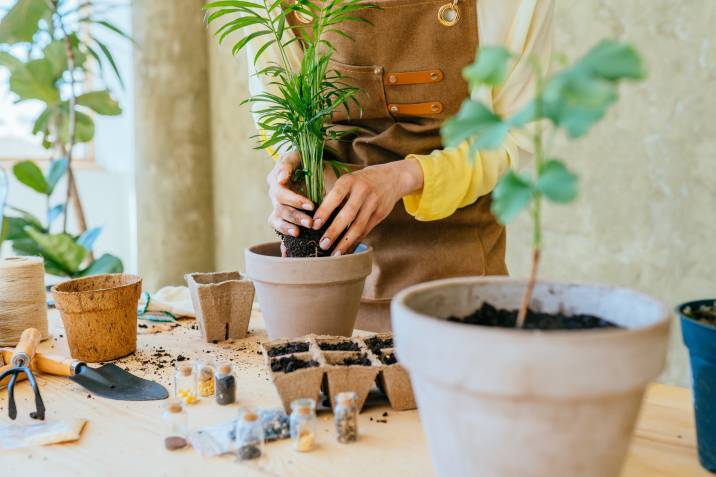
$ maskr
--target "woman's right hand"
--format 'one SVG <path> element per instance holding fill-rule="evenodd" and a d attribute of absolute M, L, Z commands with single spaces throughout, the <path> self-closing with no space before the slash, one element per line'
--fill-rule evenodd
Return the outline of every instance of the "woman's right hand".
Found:
<path fill-rule="evenodd" d="M 290 185 L 290 179 L 293 173 L 301 164 L 299 152 L 293 151 L 281 156 L 267 177 L 267 181 L 269 188 L 269 196 L 273 205 L 273 210 L 269 217 L 269 223 L 277 232 L 295 237 L 299 235 L 299 225 L 308 228 L 313 227 L 313 221 L 311 217 L 302 211 L 314 211 L 314 205 L 310 200 L 291 190 Z"/>

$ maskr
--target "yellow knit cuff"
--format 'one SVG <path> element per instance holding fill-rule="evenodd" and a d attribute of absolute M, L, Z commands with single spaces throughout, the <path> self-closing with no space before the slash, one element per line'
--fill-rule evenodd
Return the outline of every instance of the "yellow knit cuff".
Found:
<path fill-rule="evenodd" d="M 435 206 L 439 201 L 438 193 L 442 176 L 435 169 L 436 162 L 429 156 L 413 155 L 408 155 L 404 160 L 417 160 L 421 166 L 423 173 L 424 181 L 422 190 L 408 195 L 403 198 L 404 207 L 408 213 L 420 221 L 430 221 L 445 218 L 436 213 Z"/>

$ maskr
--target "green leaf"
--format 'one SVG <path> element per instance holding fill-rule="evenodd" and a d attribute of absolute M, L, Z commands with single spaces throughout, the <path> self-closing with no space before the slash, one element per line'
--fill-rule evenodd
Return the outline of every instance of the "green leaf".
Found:
<path fill-rule="evenodd" d="M 46 181 L 48 185 L 48 195 L 52 194 L 56 186 L 59 181 L 65 174 L 67 170 L 68 166 L 68 160 L 65 158 L 52 161 L 50 166 L 46 177 Z"/>
<path fill-rule="evenodd" d="M 50 234 L 41 233 L 31 228 L 26 229 L 28 234 L 36 243 L 41 252 L 42 256 L 50 260 L 61 268 L 65 272 L 69 275 L 73 275 L 79 272 L 80 266 L 82 262 L 88 254 L 88 250 L 77 243 L 72 236 L 66 233 Z"/>
<path fill-rule="evenodd" d="M 52 113 L 52 108 L 46 107 L 43 111 L 37 118 L 33 126 L 32 134 L 44 133 L 48 130 L 49 119 Z"/>
<path fill-rule="evenodd" d="M 102 256 L 95 260 L 85 269 L 80 272 L 80 276 L 83 276 L 112 273 L 122 273 L 124 269 L 122 262 L 118 257 L 108 254 L 103 254 Z"/>
<path fill-rule="evenodd" d="M 49 188 L 42 171 L 34 162 L 27 160 L 16 163 L 13 167 L 13 173 L 19 182 L 42 194 L 48 194 Z"/>
<path fill-rule="evenodd" d="M 36 242 L 28 236 L 24 238 L 20 238 L 12 240 L 12 248 L 14 253 L 18 255 L 33 256 L 42 256 L 40 249 Z"/>
<path fill-rule="evenodd" d="M 502 224 L 507 224 L 529 205 L 534 196 L 534 186 L 528 178 L 518 174 L 511 169 L 507 174 L 502 177 L 494 190 L 493 195 L 492 212 Z"/>
<path fill-rule="evenodd" d="M 6 51 L 0 51 L 0 66 L 3 66 L 7 68 L 12 72 L 15 68 L 22 67 L 23 65 L 22 61 L 17 58 L 8 52 Z"/>
<path fill-rule="evenodd" d="M 88 142 L 93 139 L 95 130 L 93 118 L 79 111 L 76 111 L 75 122 L 75 143 L 81 143 Z M 58 111 L 59 117 L 59 130 L 61 131 L 59 140 L 65 143 L 69 143 L 69 106 L 67 102 L 64 102 L 60 107 Z"/>
<path fill-rule="evenodd" d="M 28 42 L 32 41 L 34 35 L 38 30 L 38 23 L 40 19 L 47 15 L 50 11 L 49 5 L 46 1 L 38 0 L 18 0 L 15 4 L 4 16 L 0 21 L 0 43 L 7 43 L 12 44 L 22 42 Z"/>
<path fill-rule="evenodd" d="M 51 63 L 46 59 L 36 59 L 28 62 L 20 67 L 13 68 L 10 79 L 10 89 L 22 99 L 37 99 L 43 101 L 49 105 L 56 103 L 60 98 L 59 91 L 54 83 L 55 79 L 52 69 Z"/>
<path fill-rule="evenodd" d="M 509 64 L 512 54 L 506 49 L 502 47 L 483 47 L 478 50 L 476 62 L 463 69 L 463 77 L 468 81 L 472 88 L 476 88 L 481 85 L 485 85 L 493 87 L 503 84 L 507 77 Z"/>
<path fill-rule="evenodd" d="M 541 167 L 536 187 L 544 196 L 555 202 L 562 203 L 567 203 L 573 201 L 577 195 L 577 176 L 568 170 L 563 162 L 558 160 L 553 159 L 545 162 Z"/>
<path fill-rule="evenodd" d="M 630 45 L 610 40 L 604 40 L 586 54 L 577 66 L 582 68 L 589 69 L 595 75 L 607 80 L 614 81 L 625 79 L 639 80 L 646 78 L 646 72 L 641 58 L 635 49 Z"/>
<path fill-rule="evenodd" d="M 500 147 L 504 141 L 509 130 L 509 124 L 502 121 L 501 117 L 491 111 L 481 103 L 468 99 L 463 104 L 457 115 L 445 122 L 441 130 L 443 141 L 447 147 L 456 147 L 468 139 L 474 139 L 474 148 L 485 150 L 496 149 Z"/>
<path fill-rule="evenodd" d="M 77 104 L 91 109 L 97 113 L 102 115 L 113 116 L 122 114 L 122 110 L 117 101 L 113 98 L 108 90 L 102 90 L 85 93 L 77 97 Z"/>

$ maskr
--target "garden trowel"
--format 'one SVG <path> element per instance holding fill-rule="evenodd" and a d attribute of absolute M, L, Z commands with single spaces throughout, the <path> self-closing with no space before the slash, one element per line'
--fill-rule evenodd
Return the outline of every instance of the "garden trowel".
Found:
<path fill-rule="evenodd" d="M 161 400 L 168 398 L 168 391 L 158 383 L 138 377 L 113 364 L 106 364 L 98 368 L 91 368 L 86 363 L 72 359 L 36 353 L 31 363 L 31 369 L 47 374 L 66 377 L 82 386 L 92 393 L 110 399 L 128 401 L 138 401 Z M 12 350 L 2 350 L 3 359 L 8 360 L 12 355 Z"/>

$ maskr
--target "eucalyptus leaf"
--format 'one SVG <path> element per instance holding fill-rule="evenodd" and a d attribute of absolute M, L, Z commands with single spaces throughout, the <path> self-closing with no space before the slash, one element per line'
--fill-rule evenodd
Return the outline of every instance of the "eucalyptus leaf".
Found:
<path fill-rule="evenodd" d="M 39 27 L 38 22 L 50 12 L 50 7 L 48 2 L 40 0 L 17 0 L 10 10 L 4 15 L 0 21 L 0 43 L 6 43 L 11 44 L 23 42 L 31 42 Z"/>
<path fill-rule="evenodd" d="M 555 159 L 551 159 L 542 164 L 539 177 L 537 181 L 536 187 L 544 196 L 553 201 L 559 203 L 568 203 L 574 200 L 577 195 L 577 176 L 568 170 L 565 164 L 561 161 Z"/>
<path fill-rule="evenodd" d="M 102 230 L 102 227 L 96 227 L 89 229 L 80 235 L 81 236 L 77 239 L 77 243 L 82 246 L 91 251 L 97 238 L 98 238 Z"/>
<path fill-rule="evenodd" d="M 502 145 L 509 130 L 509 124 L 502 121 L 501 117 L 491 111 L 481 103 L 468 99 L 463 104 L 458 114 L 444 123 L 441 130 L 443 141 L 447 147 L 456 147 L 468 139 L 472 139 L 476 149 L 497 149 Z"/>
<path fill-rule="evenodd" d="M 577 64 L 576 68 L 583 68 L 591 70 L 593 74 L 606 80 L 615 81 L 627 79 L 636 80 L 644 79 L 647 75 L 641 58 L 637 52 L 631 45 L 611 40 L 604 40 L 595 47 Z"/>
<path fill-rule="evenodd" d="M 13 174 L 19 182 L 42 194 L 48 194 L 49 188 L 48 184 L 41 169 L 32 161 L 27 160 L 16 163 L 13 167 Z"/>
<path fill-rule="evenodd" d="M 478 50 L 476 62 L 463 69 L 463 76 L 469 83 L 472 88 L 476 88 L 482 85 L 486 85 L 492 87 L 498 86 L 504 83 L 508 75 L 509 62 L 513 56 L 508 50 L 502 47 L 483 47 Z"/>
<path fill-rule="evenodd" d="M 85 269 L 78 274 L 81 276 L 85 276 L 101 274 L 122 273 L 124 269 L 122 262 L 118 257 L 110 254 L 104 254 L 96 259 Z"/>
<path fill-rule="evenodd" d="M 529 179 L 511 170 L 502 177 L 494 190 L 493 195 L 492 212 L 502 224 L 506 224 L 513 220 L 518 214 L 528 206 L 534 197 L 535 191 L 535 187 Z"/>
<path fill-rule="evenodd" d="M 26 230 L 31 239 L 35 241 L 42 255 L 56 264 L 65 272 L 71 276 L 79 272 L 81 264 L 87 255 L 88 250 L 76 242 L 72 236 L 66 233 L 49 234 L 40 232 L 28 227 Z"/>
<path fill-rule="evenodd" d="M 63 204 L 59 204 L 50 208 L 48 212 L 47 223 L 49 228 L 56 219 L 63 213 L 65 208 Z"/>

